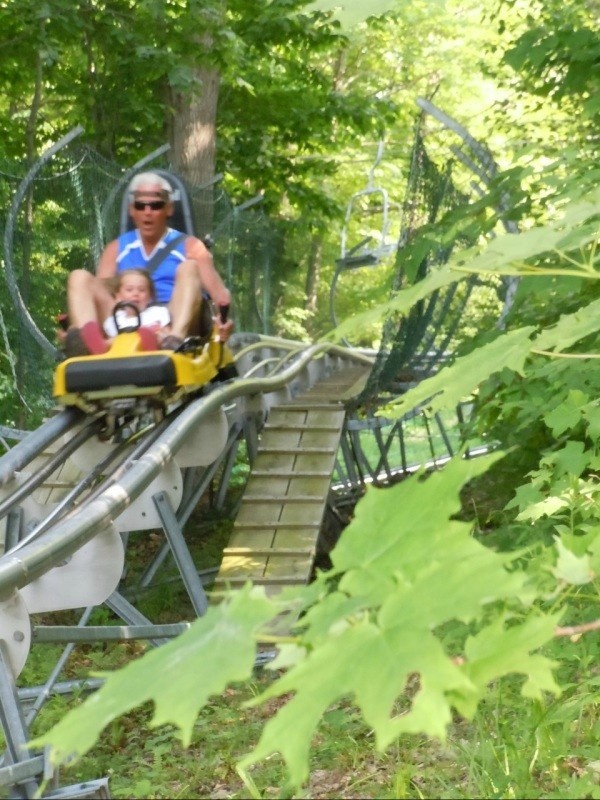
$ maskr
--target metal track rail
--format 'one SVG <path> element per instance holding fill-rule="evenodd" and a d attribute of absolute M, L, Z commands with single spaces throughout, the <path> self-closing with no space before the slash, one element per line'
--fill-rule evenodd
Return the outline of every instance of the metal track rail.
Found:
<path fill-rule="evenodd" d="M 185 442 L 191 430 L 205 417 L 239 398 L 279 391 L 300 376 L 309 363 L 326 354 L 337 356 L 355 362 L 370 364 L 368 358 L 327 343 L 318 343 L 297 352 L 295 359 L 285 368 L 267 377 L 241 378 L 221 386 L 216 385 L 208 395 L 192 402 L 164 432 L 146 453 L 127 469 L 118 481 L 84 504 L 68 518 L 50 527 L 41 538 L 0 557 L 0 599 L 7 599 L 13 593 L 69 557 L 93 537 L 97 531 L 106 527 L 135 499 L 146 489 L 151 482 L 174 457 Z M 3 470 L 0 460 L 0 481 L 3 475 L 12 476 L 17 467 L 29 462 L 22 458 Z M 53 440 L 73 424 L 71 418 L 67 424 L 52 426 Z M 39 451 L 39 443 L 28 456 L 30 461 Z"/>
<path fill-rule="evenodd" d="M 14 478 L 15 473 L 22 470 L 29 464 L 47 447 L 52 444 L 62 435 L 71 429 L 85 418 L 85 414 L 77 408 L 67 408 L 46 422 L 36 430 L 20 441 L 4 455 L 0 459 L 0 486 L 4 486 Z"/>

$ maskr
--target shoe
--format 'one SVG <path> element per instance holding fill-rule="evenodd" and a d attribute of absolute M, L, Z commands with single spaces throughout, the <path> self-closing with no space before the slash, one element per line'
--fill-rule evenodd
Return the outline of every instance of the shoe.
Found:
<path fill-rule="evenodd" d="M 211 383 L 225 382 L 233 379 L 239 377 L 239 373 L 235 364 L 231 363 L 219 369 L 217 375 L 211 379 Z"/>
<path fill-rule="evenodd" d="M 197 353 L 202 350 L 209 339 L 199 336 L 189 336 L 184 339 L 182 344 L 176 352 L 186 353 L 190 352 Z"/>
<path fill-rule="evenodd" d="M 80 330 L 77 328 L 71 328 L 67 331 L 64 343 L 64 351 L 66 358 L 70 358 L 91 355 L 81 336 Z"/>
<path fill-rule="evenodd" d="M 175 335 L 167 335 L 162 341 L 158 347 L 162 350 L 166 350 L 177 351 L 182 347 L 183 343 L 183 339 Z"/>

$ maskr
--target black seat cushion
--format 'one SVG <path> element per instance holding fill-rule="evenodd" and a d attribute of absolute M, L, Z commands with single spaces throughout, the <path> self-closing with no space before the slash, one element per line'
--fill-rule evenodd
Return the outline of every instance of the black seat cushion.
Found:
<path fill-rule="evenodd" d="M 67 392 L 79 392 L 105 390 L 112 387 L 127 386 L 146 387 L 159 386 L 172 387 L 176 385 L 176 371 L 174 362 L 168 354 L 152 354 L 127 357 L 75 361 L 65 366 L 65 384 Z"/>

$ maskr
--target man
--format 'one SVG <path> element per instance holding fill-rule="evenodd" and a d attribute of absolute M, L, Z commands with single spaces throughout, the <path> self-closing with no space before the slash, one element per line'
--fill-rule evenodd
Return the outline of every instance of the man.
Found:
<path fill-rule="evenodd" d="M 172 189 L 166 178 L 148 171 L 134 177 L 128 188 L 129 202 L 128 211 L 136 227 L 108 244 L 100 257 L 95 276 L 86 270 L 73 270 L 68 278 L 67 295 L 70 328 L 65 339 L 65 352 L 67 356 L 105 353 L 109 347 L 102 330 L 102 322 L 111 315 L 115 301 L 107 285 L 121 270 L 134 268 L 151 269 L 158 302 L 167 304 L 171 318 L 171 326 L 157 333 L 157 345 L 162 349 L 177 350 L 187 335 L 200 333 L 200 308 L 204 291 L 219 308 L 229 307 L 231 296 L 214 266 L 211 254 L 196 236 L 185 236 L 167 226 L 173 212 Z M 233 328 L 231 320 L 222 321 L 219 317 L 216 321 L 221 340 L 226 342 Z M 149 347 L 154 340 L 147 336 Z"/>

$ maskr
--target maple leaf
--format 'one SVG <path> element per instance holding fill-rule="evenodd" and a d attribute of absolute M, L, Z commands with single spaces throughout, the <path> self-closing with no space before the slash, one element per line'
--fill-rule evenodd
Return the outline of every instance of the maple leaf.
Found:
<path fill-rule="evenodd" d="M 248 585 L 237 592 L 226 602 L 210 607 L 205 615 L 194 622 L 188 630 L 170 642 L 148 652 L 141 658 L 130 663 L 122 669 L 107 675 L 104 685 L 45 734 L 30 743 L 35 747 L 51 744 L 51 762 L 58 764 L 85 754 L 94 744 L 102 730 L 118 716 L 149 701 L 155 702 L 155 712 L 150 724 L 153 728 L 169 722 L 179 728 L 184 745 L 189 744 L 193 725 L 200 709 L 212 695 L 220 695 L 230 682 L 246 679 L 252 674 L 256 652 L 256 631 L 278 612 L 276 603 L 267 599 L 262 588 L 253 589 Z"/>

